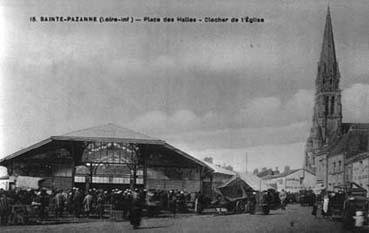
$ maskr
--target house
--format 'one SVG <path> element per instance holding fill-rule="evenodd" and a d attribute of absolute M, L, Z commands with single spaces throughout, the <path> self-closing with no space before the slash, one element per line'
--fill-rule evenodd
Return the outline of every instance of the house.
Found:
<path fill-rule="evenodd" d="M 270 185 L 276 187 L 277 191 L 281 191 L 283 189 L 288 192 L 295 193 L 299 192 L 301 190 L 312 189 L 316 184 L 316 176 L 312 173 L 306 169 L 295 169 L 276 175 L 263 177 L 263 179 L 265 183 Z"/>

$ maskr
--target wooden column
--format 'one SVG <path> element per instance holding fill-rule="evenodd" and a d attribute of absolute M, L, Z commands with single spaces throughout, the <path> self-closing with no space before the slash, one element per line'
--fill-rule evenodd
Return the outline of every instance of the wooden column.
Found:
<path fill-rule="evenodd" d="M 147 163 L 148 153 L 149 149 L 148 151 L 147 145 L 144 145 L 143 161 L 143 185 L 146 190 L 147 186 Z"/>
<path fill-rule="evenodd" d="M 72 144 L 71 152 L 70 150 L 69 153 L 71 154 L 72 160 L 72 187 L 71 187 L 72 189 L 75 185 L 75 170 L 76 172 L 75 164 L 76 164 L 75 160 L 75 156 L 74 152 L 75 154 L 74 144 Z"/>

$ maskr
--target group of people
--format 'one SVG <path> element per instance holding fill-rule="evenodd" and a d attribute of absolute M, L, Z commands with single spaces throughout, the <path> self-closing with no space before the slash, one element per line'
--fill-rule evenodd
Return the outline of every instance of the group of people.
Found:
<path fill-rule="evenodd" d="M 344 227 L 350 229 L 360 229 L 363 225 L 365 216 L 363 216 L 364 212 L 359 210 L 362 208 L 357 209 L 356 205 L 352 203 L 355 199 L 355 197 L 348 195 L 341 190 L 334 192 L 329 192 L 323 189 L 320 194 L 313 196 L 313 206 L 312 215 L 317 218 L 319 214 L 324 218 L 330 219 L 334 216 L 338 216 L 342 217 Z M 368 200 L 364 197 L 360 197 L 365 200 L 362 204 L 365 210 L 365 205 L 368 205 Z"/>
<path fill-rule="evenodd" d="M 323 218 L 328 218 L 332 216 L 332 214 L 333 210 L 338 208 L 343 211 L 343 204 L 345 200 L 345 195 L 342 191 L 336 192 L 328 192 L 324 190 L 322 190 L 320 194 L 313 194 L 312 197 L 313 208 L 312 213 L 315 217 L 318 217 L 319 211 L 320 208 L 320 213 Z"/>
<path fill-rule="evenodd" d="M 148 216 L 152 216 L 158 213 L 162 210 L 169 210 L 175 216 L 177 211 L 182 212 L 187 212 L 187 203 L 194 199 L 194 195 L 181 190 L 171 190 L 167 191 L 161 190 L 128 189 L 119 189 L 105 190 L 92 188 L 86 191 L 76 187 L 69 190 L 50 190 L 43 188 L 37 190 L 31 189 L 24 190 L 18 189 L 8 191 L 0 190 L 0 215 L 2 224 L 21 224 L 26 222 L 26 219 L 13 221 L 8 220 L 16 215 L 15 205 L 24 207 L 23 213 L 18 217 L 23 218 L 31 215 L 41 220 L 51 217 L 58 218 L 65 217 L 65 215 L 74 216 L 78 218 L 83 217 L 93 217 L 104 218 L 105 208 L 107 204 L 111 205 L 112 210 L 118 210 L 122 212 L 122 218 L 133 220 L 136 224 L 142 214 L 142 210 L 146 208 Z"/>
<path fill-rule="evenodd" d="M 62 217 L 66 211 L 70 214 L 79 217 L 83 214 L 88 218 L 93 211 L 98 217 L 102 218 L 103 216 L 106 197 L 105 193 L 101 190 L 92 189 L 85 193 L 83 193 L 80 189 L 76 187 L 68 191 L 60 189 L 54 191 L 43 188 L 37 190 L 31 189 L 23 190 L 19 189 L 7 191 L 0 190 L 0 195 L 1 199 L 0 206 L 1 219 L 2 225 L 12 221 L 8 219 L 12 217 L 17 218 L 18 223 L 24 223 L 24 217 L 29 217 L 32 213 L 42 220 L 50 216 L 58 218 Z M 20 208 L 22 214 L 17 213 Z"/>

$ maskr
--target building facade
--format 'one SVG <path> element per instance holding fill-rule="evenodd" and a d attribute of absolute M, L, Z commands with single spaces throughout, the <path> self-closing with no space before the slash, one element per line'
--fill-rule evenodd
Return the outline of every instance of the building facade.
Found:
<path fill-rule="evenodd" d="M 293 193 L 297 193 L 301 190 L 305 190 L 312 189 L 315 187 L 316 183 L 316 176 L 312 173 L 309 171 L 305 169 L 295 169 L 297 170 L 292 170 L 288 172 L 277 175 L 264 177 L 263 179 L 265 183 L 274 187 L 276 187 L 277 191 L 281 191 L 282 189 L 288 192 Z"/>
<path fill-rule="evenodd" d="M 332 190 L 335 186 L 339 186 L 344 184 L 344 156 L 341 152 L 340 154 L 334 154 L 328 157 L 328 188 Z"/>
<path fill-rule="evenodd" d="M 356 183 L 367 190 L 368 198 L 369 196 L 369 152 L 367 152 L 358 155 L 351 159 L 346 162 L 346 174 L 347 178 L 346 179 Z"/>

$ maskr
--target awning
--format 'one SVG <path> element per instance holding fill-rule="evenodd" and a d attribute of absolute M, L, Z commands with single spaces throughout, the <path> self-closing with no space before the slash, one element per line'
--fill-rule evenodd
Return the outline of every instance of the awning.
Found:
<path fill-rule="evenodd" d="M 27 189 L 31 188 L 32 189 L 38 189 L 39 187 L 39 181 L 43 180 L 43 178 L 39 177 L 22 176 L 18 176 L 16 180 L 16 187 L 18 188 Z"/>

